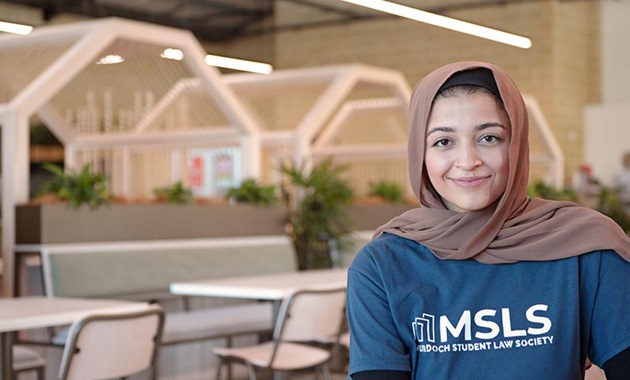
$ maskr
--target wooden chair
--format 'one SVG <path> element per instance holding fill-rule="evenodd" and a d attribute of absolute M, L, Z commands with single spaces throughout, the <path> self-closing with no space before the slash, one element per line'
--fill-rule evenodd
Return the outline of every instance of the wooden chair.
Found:
<path fill-rule="evenodd" d="M 256 369 L 265 369 L 281 372 L 287 372 L 310 369 L 318 369 L 326 380 L 331 378 L 327 363 L 331 357 L 331 350 L 337 342 L 345 321 L 345 313 L 346 291 L 345 287 L 327 290 L 304 290 L 296 291 L 282 302 L 274 331 L 272 340 L 254 345 L 230 348 L 216 348 L 212 351 L 220 358 L 216 379 L 221 380 L 223 366 L 233 363 L 241 363 L 247 367 L 250 380 L 256 380 Z"/>
<path fill-rule="evenodd" d="M 67 341 L 64 348 L 59 375 L 59 380 L 85 380 L 109 378 L 119 378 L 138 373 L 148 369 L 152 370 L 151 375 L 155 378 L 155 364 L 164 323 L 164 313 L 161 307 L 157 305 L 147 305 L 146 309 L 133 312 L 91 314 L 77 321 L 71 325 Z"/>

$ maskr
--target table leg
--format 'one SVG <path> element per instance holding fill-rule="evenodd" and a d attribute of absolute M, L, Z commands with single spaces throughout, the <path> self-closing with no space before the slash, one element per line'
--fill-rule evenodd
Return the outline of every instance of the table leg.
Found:
<path fill-rule="evenodd" d="M 1 354 L 0 361 L 0 378 L 8 380 L 12 380 L 14 376 L 12 368 L 13 358 L 12 346 L 13 342 L 13 332 L 2 332 L 0 335 L 0 350 Z"/>
<path fill-rule="evenodd" d="M 278 320 L 280 309 L 282 302 L 281 300 L 274 300 L 273 303 L 273 309 L 272 319 L 274 331 Z M 283 378 L 282 373 L 277 371 L 273 371 L 273 380 L 282 380 Z"/>

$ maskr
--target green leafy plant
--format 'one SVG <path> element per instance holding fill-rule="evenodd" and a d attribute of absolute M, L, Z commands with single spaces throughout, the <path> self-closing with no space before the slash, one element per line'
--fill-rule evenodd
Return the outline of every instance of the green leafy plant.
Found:
<path fill-rule="evenodd" d="M 282 195 L 289 211 L 289 233 L 292 239 L 298 258 L 299 270 L 329 267 L 333 266 L 330 253 L 331 245 L 342 246 L 345 238 L 350 231 L 350 220 L 342 206 L 351 202 L 355 195 L 353 190 L 346 181 L 340 178 L 340 174 L 348 168 L 344 166 L 333 166 L 333 160 L 329 158 L 320 163 L 307 172 L 304 166 L 298 167 L 283 165 L 280 170 L 290 181 L 290 187 L 283 187 Z"/>
<path fill-rule="evenodd" d="M 527 192 L 530 197 L 539 197 L 544 199 L 555 200 L 565 200 L 574 202 L 578 202 L 578 194 L 574 190 L 569 188 L 557 189 L 549 185 L 542 181 L 537 181 L 528 187 Z"/>
<path fill-rule="evenodd" d="M 627 211 L 627 206 L 620 200 L 618 189 L 610 188 L 600 184 L 597 189 L 597 203 L 591 205 L 590 202 L 585 202 L 583 198 L 581 204 L 586 204 L 612 219 L 626 232 L 630 231 L 630 216 Z M 569 188 L 558 190 L 549 186 L 542 182 L 536 182 L 528 188 L 528 194 L 533 197 L 539 197 L 552 200 L 566 200 L 576 202 L 581 202 L 577 192 Z"/>
<path fill-rule="evenodd" d="M 240 186 L 229 188 L 226 193 L 226 198 L 241 203 L 248 203 L 260 206 L 267 206 L 275 204 L 278 202 L 278 198 L 276 194 L 276 187 L 272 185 L 266 186 L 260 184 L 254 179 L 246 179 L 241 182 Z"/>
<path fill-rule="evenodd" d="M 68 207 L 72 209 L 77 209 L 83 204 L 87 204 L 91 209 L 95 209 L 102 205 L 109 203 L 110 195 L 107 190 L 107 179 L 105 175 L 100 173 L 92 173 L 90 164 L 85 164 L 79 172 L 65 171 L 59 166 L 45 162 L 42 167 L 53 174 L 53 178 L 43 183 L 40 194 L 51 194 L 60 199 L 68 202 Z"/>
<path fill-rule="evenodd" d="M 404 197 L 405 193 L 403 187 L 399 184 L 395 182 L 384 180 L 374 183 L 369 183 L 369 195 L 380 198 L 388 202 L 395 203 L 401 203 L 404 201 Z"/>
<path fill-rule="evenodd" d="M 627 207 L 620 198 L 618 189 L 609 188 L 600 184 L 599 191 L 599 199 L 597 207 L 597 210 L 611 218 L 626 232 L 630 231 L 630 216 L 627 212 Z"/>
<path fill-rule="evenodd" d="M 191 190 L 185 187 L 181 181 L 177 181 L 173 185 L 157 188 L 153 190 L 154 195 L 160 200 L 168 203 L 175 204 L 184 204 L 192 202 L 195 199 Z"/>

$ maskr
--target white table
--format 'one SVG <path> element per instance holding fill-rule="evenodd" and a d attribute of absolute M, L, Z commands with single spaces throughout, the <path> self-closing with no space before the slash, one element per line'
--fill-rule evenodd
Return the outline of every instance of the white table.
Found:
<path fill-rule="evenodd" d="M 174 294 L 192 296 L 206 296 L 215 297 L 238 298 L 273 301 L 275 305 L 273 319 L 276 321 L 281 301 L 295 291 L 301 289 L 313 289 L 320 290 L 333 289 L 347 286 L 347 268 L 342 269 L 329 269 L 302 271 L 250 276 L 222 278 L 187 282 L 177 282 L 170 284 L 170 292 Z M 281 378 L 278 374 L 274 374 L 274 380 Z"/>
<path fill-rule="evenodd" d="M 280 301 L 297 289 L 325 289 L 345 287 L 347 279 L 347 269 L 330 269 L 288 272 L 275 274 L 222 278 L 206 280 L 183 282 L 175 282 L 170 285 L 170 293 L 181 295 L 255 299 L 260 300 Z"/>
<path fill-rule="evenodd" d="M 321 290 L 345 287 L 347 282 L 347 268 L 301 271 L 249 276 L 221 278 L 215 279 L 170 283 L 170 293 L 189 296 L 201 296 L 248 299 L 273 301 L 275 305 L 273 318 L 274 322 L 278 314 L 280 304 L 282 300 L 298 289 L 314 289 Z"/>
<path fill-rule="evenodd" d="M 15 331 L 70 324 L 86 314 L 94 312 L 122 312 L 140 310 L 146 307 L 147 303 L 126 301 L 67 298 L 23 297 L 15 298 L 0 298 L 0 348 L 1 352 L 0 363 L 0 378 L 9 380 L 14 378 L 12 371 L 12 346 Z"/>

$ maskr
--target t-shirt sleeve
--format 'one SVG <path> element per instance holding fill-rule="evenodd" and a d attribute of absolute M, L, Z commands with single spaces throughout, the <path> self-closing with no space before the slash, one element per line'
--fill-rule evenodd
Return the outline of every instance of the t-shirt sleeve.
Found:
<path fill-rule="evenodd" d="M 592 277 L 597 275 L 598 279 L 594 292 L 591 323 L 591 343 L 588 353 L 592 362 L 600 366 L 615 355 L 630 347 L 630 323 L 627 319 L 630 315 L 630 264 L 614 252 L 610 251 L 603 251 L 600 257 L 600 264 L 596 273 L 591 273 Z"/>
<path fill-rule="evenodd" d="M 382 282 L 382 278 L 370 252 L 369 244 L 357 254 L 348 272 L 348 301 L 347 308 L 351 337 L 349 375 L 357 372 L 378 370 L 401 371 L 410 371 L 410 358 L 406 348 L 401 339 L 390 309 L 392 306 Z"/>

